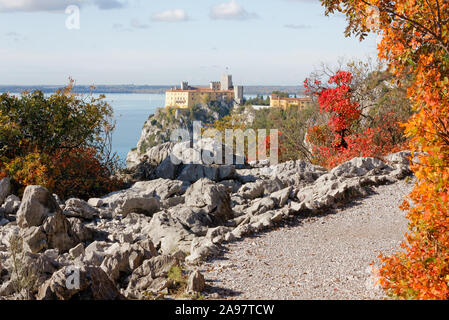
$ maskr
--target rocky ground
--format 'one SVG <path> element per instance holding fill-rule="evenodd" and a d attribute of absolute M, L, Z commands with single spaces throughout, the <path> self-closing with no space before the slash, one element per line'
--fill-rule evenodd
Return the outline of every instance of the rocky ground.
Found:
<path fill-rule="evenodd" d="M 317 299 L 386 299 L 384 292 L 377 287 L 371 263 L 376 262 L 380 252 L 387 255 L 397 251 L 407 229 L 407 220 L 404 212 L 398 209 L 404 198 L 412 190 L 413 180 L 409 179 L 389 185 L 374 187 L 371 195 L 356 200 L 351 204 L 315 217 L 297 217 L 273 231 L 264 232 L 231 244 L 224 249 L 219 256 L 212 259 L 202 266 L 209 292 L 212 297 L 220 297 L 224 299 L 262 299 L 266 300 Z"/>
<path fill-rule="evenodd" d="M 197 163 L 192 162 L 192 155 L 208 153 L 225 154 L 216 150 L 227 149 L 211 141 L 200 141 L 191 149 L 183 143 L 174 145 L 166 144 L 152 148 L 128 174 L 130 180 L 135 182 L 130 188 L 86 201 L 74 198 L 62 200 L 41 186 L 27 186 L 21 199 L 12 194 L 12 187 L 8 177 L 0 181 L 0 299 L 148 299 L 166 297 L 190 297 L 204 291 L 204 277 L 197 269 L 207 259 L 217 255 L 235 242 L 261 231 L 276 228 L 295 217 L 316 216 L 341 207 L 359 197 L 369 195 L 373 187 L 398 183 L 409 175 L 409 151 L 386 156 L 385 161 L 373 158 L 355 158 L 329 171 L 301 160 L 272 165 L 261 163 L 246 166 Z M 350 226 L 360 223 L 373 238 L 357 241 L 365 250 L 358 252 L 352 248 L 354 237 L 339 238 L 338 227 L 335 232 L 318 222 L 303 223 L 303 231 L 295 235 L 295 229 L 285 229 L 285 234 L 278 242 L 273 238 L 272 249 L 266 247 L 259 253 L 254 249 L 254 253 L 269 264 L 266 269 L 255 268 L 257 278 L 271 273 L 275 280 L 269 288 L 275 290 L 283 275 L 276 273 L 282 270 L 293 270 L 289 266 L 308 265 L 308 274 L 326 267 L 321 263 L 333 263 L 344 267 L 339 258 L 349 259 L 347 265 L 360 266 L 375 258 L 367 241 L 373 242 L 372 249 L 386 249 L 383 225 L 364 226 L 363 221 L 364 214 L 353 214 L 354 220 L 347 218 L 347 211 L 335 222 L 343 231 L 345 222 Z M 397 207 L 397 197 L 383 201 L 378 207 Z M 304 277 L 312 283 L 326 287 L 324 280 Z M 343 275 L 355 276 L 344 269 L 335 274 L 343 281 Z M 75 274 L 80 286 L 73 287 L 68 285 Z M 285 258 L 290 255 L 291 262 L 272 254 L 282 253 Z M 388 225 L 397 232 L 398 226 L 390 220 Z M 258 248 L 243 242 L 243 249 Z M 334 261 L 326 255 L 339 252 Z M 286 263 L 274 271 L 276 262 Z M 245 263 L 246 253 L 236 264 Z M 295 252 L 299 262 L 293 262 Z M 172 155 L 180 161 L 172 162 Z M 301 278 L 294 277 L 301 284 Z"/>

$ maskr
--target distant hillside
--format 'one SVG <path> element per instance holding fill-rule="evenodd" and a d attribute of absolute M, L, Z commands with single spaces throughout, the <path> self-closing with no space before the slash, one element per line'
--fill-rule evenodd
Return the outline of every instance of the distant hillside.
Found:
<path fill-rule="evenodd" d="M 122 94 L 131 93 L 157 93 L 161 94 L 175 85 L 97 85 L 93 91 L 90 85 L 79 85 L 74 87 L 74 92 L 79 93 L 104 93 L 117 94 L 124 93 Z M 293 94 L 303 94 L 304 90 L 303 86 L 280 86 L 274 85 L 272 86 L 245 86 L 245 94 L 254 95 L 260 94 L 261 95 L 266 95 L 270 94 L 274 91 L 284 91 Z M 39 90 L 43 91 L 45 93 L 54 93 L 57 89 L 65 87 L 62 85 L 38 85 L 32 86 L 4 85 L 0 85 L 0 93 L 7 92 L 17 92 Z"/>
<path fill-rule="evenodd" d="M 79 85 L 74 87 L 74 92 L 79 93 L 111 93 L 117 94 L 124 93 L 166 93 L 164 92 L 173 86 L 163 85 L 158 86 L 142 85 L 97 85 L 93 90 L 91 86 L 85 85 Z M 21 86 L 12 85 L 8 86 L 0 86 L 0 92 L 20 92 L 25 91 L 40 90 L 46 93 L 54 93 L 57 89 L 65 87 L 62 85 L 45 85 L 25 86 Z"/>

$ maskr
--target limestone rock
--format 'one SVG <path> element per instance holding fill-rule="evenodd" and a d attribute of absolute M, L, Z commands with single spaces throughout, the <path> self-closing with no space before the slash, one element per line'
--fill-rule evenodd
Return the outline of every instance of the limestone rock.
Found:
<path fill-rule="evenodd" d="M 197 271 L 192 272 L 190 276 L 189 277 L 186 292 L 189 293 L 195 293 L 202 292 L 205 288 L 205 279 L 204 277 L 199 270 L 195 270 Z"/>
<path fill-rule="evenodd" d="M 61 211 L 58 204 L 50 192 L 46 188 L 39 186 L 28 186 L 25 190 L 20 207 L 17 213 L 17 223 L 21 228 L 25 228 L 35 226 L 40 226 L 48 215 L 52 213 L 56 213 Z"/>
<path fill-rule="evenodd" d="M 99 208 L 103 206 L 103 200 L 99 198 L 92 198 L 88 200 L 88 204 L 92 207 L 97 208 Z"/>
<path fill-rule="evenodd" d="M 39 289 L 37 297 L 38 300 L 69 300 L 73 299 L 82 300 L 116 300 L 122 298 L 121 294 L 105 272 L 100 267 L 84 266 L 79 267 L 65 267 L 53 274 L 51 278 L 44 283 Z M 73 277 L 79 274 L 79 283 L 73 282 Z M 67 284 L 73 285 L 68 288 Z"/>
<path fill-rule="evenodd" d="M 275 208 L 276 206 L 276 201 L 274 200 L 270 197 L 266 197 L 261 199 L 255 200 L 251 207 L 247 209 L 247 213 L 251 214 L 252 215 L 258 215 L 266 212 Z"/>
<path fill-rule="evenodd" d="M 20 198 L 14 195 L 9 195 L 5 200 L 3 205 L 2 206 L 3 210 L 4 209 L 5 214 L 10 215 L 12 215 L 16 214 L 19 208 L 21 203 Z"/>
<path fill-rule="evenodd" d="M 11 183 L 9 178 L 4 178 L 0 180 L 0 206 L 1 206 L 6 198 L 10 193 L 11 191 Z"/>
<path fill-rule="evenodd" d="M 72 236 L 71 227 L 69 220 L 60 212 L 59 212 L 54 215 L 47 218 L 42 226 L 42 228 L 45 233 L 47 237 L 48 248 L 55 248 L 60 250 L 60 252 L 66 252 L 78 244 L 78 239 Z"/>
<path fill-rule="evenodd" d="M 224 186 L 215 183 L 208 179 L 201 179 L 196 182 L 186 191 L 185 198 L 186 205 L 194 207 L 204 208 L 210 215 L 214 221 L 214 223 L 221 223 L 233 217 L 232 210 L 230 204 L 230 195 Z"/>
<path fill-rule="evenodd" d="M 72 258 L 75 259 L 84 255 L 85 251 L 84 245 L 81 243 L 79 244 L 73 248 L 69 250 L 69 253 Z"/>
<path fill-rule="evenodd" d="M 63 211 L 64 214 L 69 217 L 73 217 L 80 218 L 88 220 L 93 220 L 94 216 L 98 214 L 98 210 L 95 208 L 91 206 L 86 202 L 80 199 L 73 198 L 66 201 L 64 210 Z"/>
<path fill-rule="evenodd" d="M 204 238 L 196 238 L 192 241 L 190 251 L 190 255 L 186 257 L 186 263 L 196 265 L 203 261 L 209 257 L 216 255 L 220 252 L 219 247 L 213 243 L 210 239 Z"/>
<path fill-rule="evenodd" d="M 156 212 L 160 209 L 160 204 L 159 200 L 153 197 L 145 198 L 147 197 L 129 197 L 124 199 L 120 206 L 115 210 L 115 215 L 121 215 L 122 217 L 126 217 L 126 215 L 133 212 L 148 215 L 150 215 Z"/>
<path fill-rule="evenodd" d="M 212 220 L 205 210 L 201 208 L 193 207 L 186 207 L 182 205 L 171 208 L 169 211 L 170 215 L 178 220 L 183 226 L 187 228 L 196 235 L 201 236 L 205 235 L 209 226 L 212 225 Z"/>
<path fill-rule="evenodd" d="M 42 251 L 48 248 L 47 237 L 43 230 L 42 226 L 36 227 L 38 226 L 34 226 L 29 228 L 21 230 L 21 236 L 23 240 L 23 247 L 24 251 L 33 253 L 37 253 Z"/>
<path fill-rule="evenodd" d="M 167 254 L 175 251 L 179 249 L 188 249 L 194 237 L 194 234 L 186 230 L 182 224 L 177 219 L 173 217 L 167 212 L 162 211 L 155 214 L 148 225 L 142 229 L 142 233 L 143 233 L 150 237 L 156 247 L 160 248 L 161 252 Z"/>
<path fill-rule="evenodd" d="M 164 255 L 156 257 L 144 261 L 141 266 L 134 270 L 131 276 L 128 284 L 127 291 L 140 290 L 145 290 L 155 285 L 155 280 L 162 277 L 166 277 L 171 268 L 175 266 L 179 263 L 177 259 L 173 256 L 169 255 Z"/>

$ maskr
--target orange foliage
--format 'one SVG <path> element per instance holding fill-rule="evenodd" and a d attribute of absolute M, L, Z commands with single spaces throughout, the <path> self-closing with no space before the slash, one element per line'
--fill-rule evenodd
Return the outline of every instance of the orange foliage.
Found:
<path fill-rule="evenodd" d="M 394 297 L 405 299 L 449 299 L 449 98 L 449 2 L 444 0 L 425 1 L 411 0 L 392 1 L 388 0 L 321 0 L 327 9 L 327 14 L 338 10 L 346 13 L 349 23 L 346 34 L 354 33 L 363 38 L 373 25 L 375 30 L 383 37 L 378 47 L 379 57 L 387 61 L 392 72 L 399 78 L 409 73 L 414 75 L 414 82 L 407 92 L 415 113 L 405 127 L 405 131 L 410 140 L 410 149 L 420 158 L 411 167 L 419 180 L 409 197 L 413 204 L 403 203 L 402 208 L 409 211 L 408 215 L 410 231 L 403 246 L 404 250 L 390 257 L 383 257 L 383 266 L 380 271 L 382 286 Z M 372 17 L 366 14 L 370 5 L 375 5 L 378 16 L 373 23 L 367 24 L 368 19 L 372 22 Z"/>
<path fill-rule="evenodd" d="M 71 150 L 58 150 L 53 156 L 35 151 L 22 157 L 17 157 L 5 164 L 0 173 L 0 176 L 9 176 L 13 178 L 15 183 L 19 185 L 19 194 L 23 193 L 24 188 L 28 185 L 41 185 L 63 198 L 78 197 L 85 199 L 105 194 L 118 189 L 123 186 L 122 182 L 111 178 L 109 172 L 97 157 L 97 151 L 93 148 L 79 148 Z"/>

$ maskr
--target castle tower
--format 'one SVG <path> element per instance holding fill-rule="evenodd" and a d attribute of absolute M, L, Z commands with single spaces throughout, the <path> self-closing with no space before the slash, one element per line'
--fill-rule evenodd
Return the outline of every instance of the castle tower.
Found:
<path fill-rule="evenodd" d="M 244 95 L 244 91 L 243 86 L 234 86 L 234 98 L 237 103 L 240 104 L 243 102 Z"/>
<path fill-rule="evenodd" d="M 232 79 L 232 75 L 224 74 L 221 79 L 221 90 L 231 90 L 233 87 Z"/>

